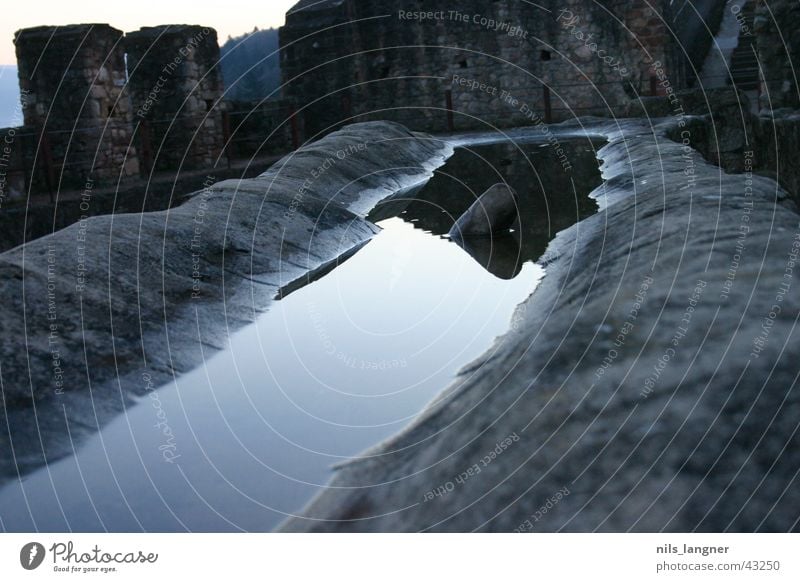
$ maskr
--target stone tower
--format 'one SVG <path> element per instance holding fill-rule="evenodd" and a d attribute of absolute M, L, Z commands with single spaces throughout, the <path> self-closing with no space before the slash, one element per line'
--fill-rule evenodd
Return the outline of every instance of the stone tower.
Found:
<path fill-rule="evenodd" d="M 132 105 L 141 140 L 142 158 L 146 169 L 166 170 L 212 168 L 219 163 L 224 144 L 224 137 L 221 99 L 224 91 L 219 62 L 220 54 L 216 31 L 207 27 L 187 25 L 165 25 L 145 28 L 127 34 L 125 41 Z"/>
<path fill-rule="evenodd" d="M 132 130 L 132 114 L 126 87 L 125 62 L 121 31 L 104 24 L 83 24 L 59 27 L 38 27 L 19 30 L 15 34 L 20 89 L 27 102 L 24 112 L 24 124 L 44 133 L 39 143 L 39 155 L 52 160 L 54 178 L 58 187 L 88 187 L 96 181 L 109 183 L 139 173 L 137 153 L 131 142 Z"/>

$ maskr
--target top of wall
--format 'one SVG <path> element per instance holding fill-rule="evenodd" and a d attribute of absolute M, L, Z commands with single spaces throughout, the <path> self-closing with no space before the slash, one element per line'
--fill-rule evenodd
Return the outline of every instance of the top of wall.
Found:
<path fill-rule="evenodd" d="M 331 8 L 335 8 L 343 4 L 345 0 L 300 0 L 286 13 L 289 15 L 302 10 L 303 11 L 308 12 L 326 10 Z"/>
<path fill-rule="evenodd" d="M 45 39 L 45 40 L 88 35 L 104 33 L 118 37 L 123 36 L 124 32 L 105 23 L 85 23 L 83 24 L 77 24 L 58 26 L 39 26 L 17 30 L 14 34 L 14 40 L 15 44 L 20 40 L 34 40 Z"/>
<path fill-rule="evenodd" d="M 143 27 L 136 31 L 127 33 L 126 37 L 130 38 L 147 37 L 172 36 L 184 36 L 188 34 L 193 34 L 205 30 L 214 30 L 209 27 L 200 25 L 180 24 L 168 24 L 149 27 Z"/>
<path fill-rule="evenodd" d="M 292 28 L 311 29 L 321 28 L 332 24 L 342 17 L 344 11 L 340 9 L 346 0 L 301 0 L 286 13 L 286 25 Z"/>

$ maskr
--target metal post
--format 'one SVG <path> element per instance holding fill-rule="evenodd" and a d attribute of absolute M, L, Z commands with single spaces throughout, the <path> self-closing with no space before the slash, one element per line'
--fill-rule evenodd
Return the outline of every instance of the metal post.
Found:
<path fill-rule="evenodd" d="M 52 157 L 52 153 L 49 140 L 48 135 L 43 126 L 40 130 L 39 141 L 42 160 L 45 170 L 45 176 L 51 203 L 54 203 L 53 192 L 55 181 Z"/>
<path fill-rule="evenodd" d="M 299 133 L 298 122 L 295 107 L 291 105 L 289 112 L 290 121 L 292 138 L 292 146 L 294 150 L 299 149 L 300 145 L 300 138 Z"/>
<path fill-rule="evenodd" d="M 35 185 L 34 182 L 34 171 L 30 169 L 27 162 L 28 156 L 26 155 L 27 151 L 25 142 L 27 137 L 31 137 L 35 138 L 35 134 L 21 134 L 20 136 L 19 147 L 20 157 L 26 193 L 33 194 Z M 35 143 L 32 148 L 35 149 Z"/>
<path fill-rule="evenodd" d="M 341 109 L 344 115 L 345 120 L 349 123 L 353 122 L 352 121 L 352 99 L 348 93 L 343 93 L 341 96 Z"/>
<path fill-rule="evenodd" d="M 225 145 L 225 150 L 228 168 L 231 168 L 231 158 L 236 155 L 236 147 L 231 138 L 232 138 L 230 126 L 230 117 L 228 111 L 223 111 L 221 115 L 222 119 L 223 138 Z"/>
<path fill-rule="evenodd" d="M 453 132 L 455 129 L 454 120 L 453 103 L 452 90 L 445 90 L 446 105 L 447 119 L 447 123 L 448 131 Z"/>
<path fill-rule="evenodd" d="M 552 124 L 552 110 L 551 105 L 550 90 L 548 85 L 543 85 L 544 114 L 545 124 Z"/>
<path fill-rule="evenodd" d="M 148 121 L 142 120 L 139 125 L 139 129 L 141 149 L 142 169 L 142 174 L 149 174 L 152 170 L 153 159 L 152 158 L 152 147 Z"/>

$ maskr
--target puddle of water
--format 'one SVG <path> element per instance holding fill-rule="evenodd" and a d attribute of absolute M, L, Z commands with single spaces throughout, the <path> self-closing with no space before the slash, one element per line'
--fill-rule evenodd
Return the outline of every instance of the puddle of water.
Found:
<path fill-rule="evenodd" d="M 358 454 L 399 431 L 452 380 L 457 370 L 490 348 L 493 338 L 507 330 L 514 308 L 534 290 L 544 273 L 534 262 L 555 233 L 596 210 L 586 195 L 599 181 L 592 143 L 581 141 L 571 145 L 574 173 L 553 165 L 552 155 L 537 144 L 485 146 L 460 150 L 413 200 L 397 200 L 376 209 L 370 217 L 385 229 L 354 256 L 313 283 L 284 297 L 253 325 L 233 335 L 226 351 L 209 355 L 206 365 L 155 391 L 88 441 L 74 457 L 55 462 L 0 492 L 0 528 L 12 531 L 48 530 L 53 531 L 192 531 L 269 530 L 307 503 L 329 480 L 332 465 Z M 509 238 L 475 243 L 468 253 L 441 236 L 483 190 L 500 180 L 511 184 L 522 196 L 523 223 Z"/>
<path fill-rule="evenodd" d="M 455 221 L 483 192 L 496 183 L 506 183 L 520 194 L 519 207 L 521 221 L 515 232 L 506 237 L 491 239 L 473 239 L 465 250 L 497 277 L 512 278 L 526 261 L 536 261 L 544 252 L 549 242 L 560 231 L 597 212 L 598 206 L 587 194 L 602 183 L 595 152 L 605 142 L 584 138 L 560 143 L 566 158 L 559 158 L 548 145 L 540 142 L 518 142 L 459 148 L 443 168 L 439 170 L 424 189 L 412 198 L 390 200 L 373 210 L 371 218 L 398 214 L 415 226 L 438 235 L 446 235 Z M 569 163 L 567 170 L 562 163 L 564 159 Z"/>
<path fill-rule="evenodd" d="M 544 272 L 529 262 L 511 282 L 492 277 L 455 245 L 394 217 L 381 223 L 385 230 L 353 257 L 325 277 L 275 303 L 257 323 L 232 337 L 229 350 L 210 356 L 205 366 L 185 375 L 115 420 L 81 449 L 75 457 L 57 462 L 24 480 L 27 505 L 19 484 L 6 488 L 0 497 L 4 529 L 91 530 L 270 530 L 288 514 L 301 508 L 329 479 L 331 465 L 351 457 L 402 429 L 452 378 L 459 368 L 485 351 L 494 337 L 506 330 L 514 307 L 532 292 Z"/>

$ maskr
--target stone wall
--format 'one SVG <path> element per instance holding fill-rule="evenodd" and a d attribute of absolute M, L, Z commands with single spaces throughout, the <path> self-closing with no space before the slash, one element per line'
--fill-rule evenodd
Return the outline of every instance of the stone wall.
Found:
<path fill-rule="evenodd" d="M 723 18 L 726 2 L 717 0 L 693 0 L 693 2 L 674 3 L 667 6 L 666 20 L 674 36 L 674 42 L 669 42 L 670 54 L 669 58 L 672 75 L 680 80 L 680 87 L 695 87 L 705 59 L 714 43 L 714 34 L 718 31 Z"/>
<path fill-rule="evenodd" d="M 95 216 L 159 211 L 177 207 L 183 204 L 195 193 L 217 182 L 229 179 L 247 179 L 255 177 L 267 169 L 269 162 L 257 160 L 248 162 L 245 167 L 238 165 L 230 168 L 220 167 L 207 172 L 199 171 L 155 176 L 151 179 L 125 181 L 110 187 L 93 190 L 84 189 L 79 193 L 60 194 L 56 204 L 46 203 L 16 203 L 12 195 L 9 205 L 0 199 L 0 253 L 34 240 L 49 235 L 76 223 L 83 223 Z M 12 178 L 14 185 L 19 184 L 19 176 L 15 173 Z"/>
<path fill-rule="evenodd" d="M 284 95 L 297 103 L 307 140 L 354 119 L 379 118 L 396 120 L 416 129 L 433 131 L 533 124 L 547 117 L 545 87 L 549 88 L 551 118 L 555 121 L 579 115 L 620 113 L 630 98 L 651 91 L 651 77 L 660 75 L 658 91 L 681 88 L 693 80 L 677 38 L 683 22 L 666 1 L 652 4 L 623 0 L 595 3 L 546 0 L 535 5 L 517 0 L 502 0 L 490 3 L 470 0 L 458 4 L 437 0 L 422 5 L 412 0 L 379 0 L 367 3 L 350 0 L 301 1 L 287 14 L 286 24 L 280 31 Z M 693 19 L 685 18 L 686 26 L 700 18 L 693 14 Z M 452 103 L 452 123 L 447 111 Z M 709 0 L 708 4 L 722 4 L 717 0 Z"/>
<path fill-rule="evenodd" d="M 758 57 L 762 71 L 762 80 L 760 106 L 765 109 L 796 108 L 800 107 L 800 87 L 798 87 L 796 67 L 800 62 L 800 33 L 797 28 L 800 18 L 800 3 L 794 0 L 771 0 L 767 2 L 759 0 L 754 25 L 757 38 Z"/>
<path fill-rule="evenodd" d="M 777 201 L 792 209 L 800 208 L 800 168 L 796 162 L 796 156 L 800 146 L 800 113 L 784 110 L 768 115 L 756 115 L 752 113 L 748 96 L 732 86 L 710 90 L 696 89 L 677 92 L 678 103 L 687 116 L 683 119 L 684 125 L 668 133 L 670 138 L 699 152 L 707 161 L 732 173 L 751 173 L 773 179 L 783 190 L 776 188 L 774 193 Z M 652 97 L 632 103 L 625 116 L 632 117 L 664 118 L 673 116 L 674 106 L 666 97 Z"/>
<path fill-rule="evenodd" d="M 227 118 L 229 139 L 225 146 L 227 155 L 234 158 L 246 158 L 255 157 L 265 154 L 284 153 L 294 149 L 293 131 L 292 131 L 294 112 L 290 103 L 284 100 L 271 100 L 263 102 L 231 101 L 227 103 L 229 109 Z"/>
<path fill-rule="evenodd" d="M 129 84 L 133 109 L 141 131 L 140 137 L 151 144 L 152 150 L 141 152 L 146 167 L 161 170 L 212 168 L 220 159 L 224 142 L 222 118 L 223 105 L 222 101 L 223 85 L 219 64 L 220 56 L 216 31 L 207 27 L 183 25 L 168 25 L 143 28 L 126 36 L 125 45 L 128 57 Z"/>
<path fill-rule="evenodd" d="M 46 171 L 36 172 L 32 164 L 37 158 L 36 152 L 38 140 L 38 136 L 34 128 L 20 126 L 0 129 L 0 210 L 5 210 L 8 205 L 17 203 L 25 197 L 33 177 L 40 187 L 46 190 L 47 186 L 45 179 Z"/>
<path fill-rule="evenodd" d="M 88 181 L 110 182 L 139 173 L 135 148 L 131 144 L 131 111 L 126 86 L 122 32 L 105 24 L 83 24 L 74 26 L 29 28 L 16 32 L 15 39 L 20 87 L 29 104 L 24 109 L 24 123 L 45 133 L 45 141 L 40 144 L 40 154 L 53 160 L 56 185 L 60 187 L 80 187 Z"/>
<path fill-rule="evenodd" d="M 0 249 L 7 249 L 94 215 L 135 210 L 161 210 L 177 202 L 172 195 L 201 186 L 196 175 L 243 177 L 271 162 L 264 156 L 293 150 L 292 108 L 289 102 L 241 103 L 224 102 L 216 31 L 205 26 L 169 25 L 143 29 L 126 35 L 104 23 L 70 26 L 26 28 L 15 33 L 22 100 L 14 121 L 19 126 L 0 129 Z M 248 164 L 231 164 L 230 157 L 249 160 Z M 168 181 L 172 188 L 161 188 Z"/>

